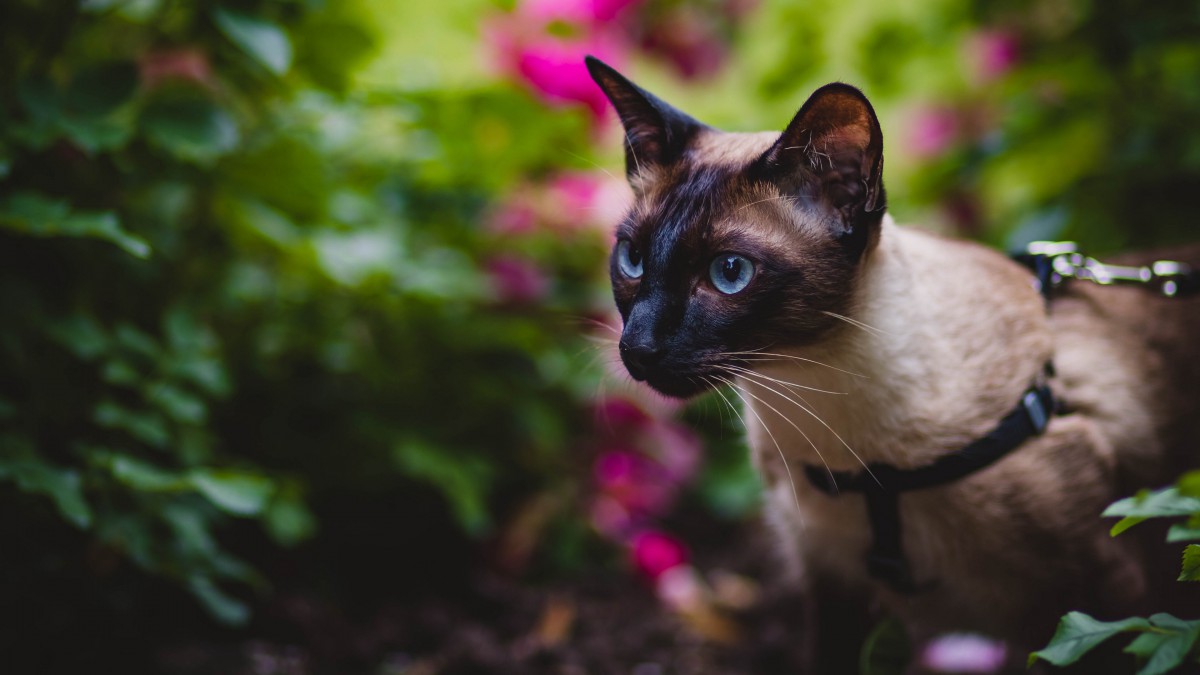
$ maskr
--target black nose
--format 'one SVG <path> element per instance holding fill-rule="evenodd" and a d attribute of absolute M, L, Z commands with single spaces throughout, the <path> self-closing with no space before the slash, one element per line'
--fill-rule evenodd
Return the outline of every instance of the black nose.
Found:
<path fill-rule="evenodd" d="M 647 371 L 662 359 L 664 350 L 645 343 L 629 343 L 622 339 L 619 343 L 619 350 L 623 361 L 634 380 L 642 381 L 646 379 Z"/>

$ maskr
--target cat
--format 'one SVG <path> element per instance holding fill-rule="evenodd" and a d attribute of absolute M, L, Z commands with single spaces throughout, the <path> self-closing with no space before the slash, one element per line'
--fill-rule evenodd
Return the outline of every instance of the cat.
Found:
<path fill-rule="evenodd" d="M 1068 284 L 1047 304 L 1028 270 L 990 248 L 895 224 L 885 208 L 882 128 L 868 99 L 853 86 L 834 82 L 816 90 L 782 132 L 728 133 L 703 125 L 589 56 L 588 71 L 615 107 L 625 131 L 626 174 L 636 199 L 617 227 L 610 268 L 614 298 L 623 323 L 618 352 L 631 376 L 667 396 L 687 398 L 725 385 L 742 397 L 751 457 L 765 484 L 766 517 L 797 582 L 818 589 L 826 583 L 867 590 L 917 636 L 967 630 L 994 636 L 1029 650 L 1045 645 L 1062 613 L 1079 609 L 1107 619 L 1161 609 L 1162 587 L 1178 575 L 1178 553 L 1151 535 L 1110 537 L 1100 514 L 1106 505 L 1143 487 L 1168 483 L 1200 457 L 1200 300 L 1157 298 L 1145 289 Z M 1034 386 L 1048 386 L 1059 406 L 1044 428 L 991 465 L 943 485 L 899 496 L 904 561 L 920 587 L 903 589 L 871 574 L 863 559 L 875 536 L 863 494 L 827 494 L 808 477 L 813 472 L 859 473 L 883 463 L 903 470 L 926 466 L 986 435 Z M 1193 267 L 1200 262 L 1200 247 L 1169 252 Z M 1165 567 L 1155 567 L 1150 549 L 1170 551 Z"/>

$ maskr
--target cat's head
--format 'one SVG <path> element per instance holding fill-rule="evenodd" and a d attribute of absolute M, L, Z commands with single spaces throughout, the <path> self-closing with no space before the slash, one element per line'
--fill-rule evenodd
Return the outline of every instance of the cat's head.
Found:
<path fill-rule="evenodd" d="M 631 376 L 670 396 L 687 397 L 713 386 L 716 376 L 727 376 L 750 352 L 813 343 L 827 337 L 835 324 L 834 314 L 848 314 L 861 263 L 877 242 L 886 200 L 882 183 L 882 134 L 873 108 L 860 91 L 846 84 L 827 84 L 813 94 L 782 133 L 734 134 L 708 127 L 658 99 L 601 62 L 588 57 L 589 72 L 616 108 L 625 130 L 626 172 L 636 200 L 619 226 L 610 265 L 614 295 L 624 326 L 618 349 Z"/>

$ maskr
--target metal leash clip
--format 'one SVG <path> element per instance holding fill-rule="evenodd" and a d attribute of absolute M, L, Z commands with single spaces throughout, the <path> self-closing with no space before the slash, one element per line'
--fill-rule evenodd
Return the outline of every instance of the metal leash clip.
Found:
<path fill-rule="evenodd" d="M 1145 285 L 1166 297 L 1174 297 L 1182 292 L 1194 290 L 1198 274 L 1187 265 L 1176 261 L 1156 261 L 1149 265 L 1131 266 L 1107 264 L 1081 254 L 1074 242 L 1037 241 L 1030 243 L 1027 249 L 1027 256 L 1032 260 L 1034 269 L 1044 289 L 1048 283 L 1050 289 L 1059 287 L 1064 279 L 1072 278 L 1091 282 L 1101 285 Z"/>

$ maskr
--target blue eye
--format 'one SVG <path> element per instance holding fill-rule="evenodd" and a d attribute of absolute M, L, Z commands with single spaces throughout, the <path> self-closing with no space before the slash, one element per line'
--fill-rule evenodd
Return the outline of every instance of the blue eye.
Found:
<path fill-rule="evenodd" d="M 710 277 L 713 284 L 719 291 L 725 294 L 734 294 L 746 288 L 754 277 L 755 269 L 753 262 L 743 256 L 735 254 L 720 254 L 712 262 L 709 269 Z"/>
<path fill-rule="evenodd" d="M 643 260 L 640 251 L 628 240 L 622 240 L 617 243 L 616 254 L 617 263 L 621 272 L 626 276 L 632 279 L 640 278 L 643 274 Z"/>

